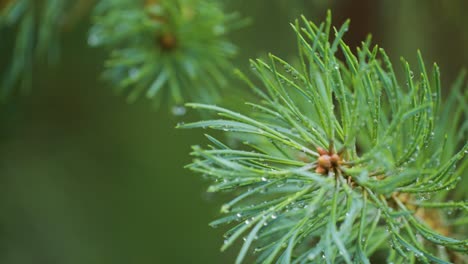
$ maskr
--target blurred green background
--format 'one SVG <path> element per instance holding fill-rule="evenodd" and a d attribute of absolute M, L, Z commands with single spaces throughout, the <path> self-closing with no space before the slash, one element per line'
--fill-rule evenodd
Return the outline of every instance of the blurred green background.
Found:
<path fill-rule="evenodd" d="M 111 88 L 99 80 L 105 52 L 87 47 L 87 32 L 90 22 L 87 16 L 75 29 L 64 34 L 61 63 L 53 68 L 37 65 L 34 86 L 30 95 L 11 99 L 8 103 L 0 106 L 0 263 L 11 264 L 133 263 L 233 263 L 236 248 L 220 254 L 224 228 L 212 229 L 207 224 L 219 215 L 219 207 L 227 197 L 204 193 L 209 184 L 182 167 L 189 162 L 190 145 L 206 143 L 201 130 L 174 130 L 175 123 L 198 119 L 195 112 L 176 118 L 167 107 L 157 112 L 145 100 L 129 106 L 124 98 L 114 95 Z M 347 18 L 351 18 L 351 27 L 344 40 L 354 47 L 371 32 L 376 43 L 385 48 L 398 67 L 399 56 L 403 56 L 415 65 L 416 49 L 420 48 L 428 64 L 434 60 L 441 65 L 443 83 L 446 91 L 460 69 L 468 64 L 468 15 L 468 0 L 361 0 L 232 0 L 227 2 L 228 10 L 237 11 L 253 20 L 250 26 L 232 34 L 232 39 L 241 49 L 235 61 L 239 68 L 248 71 L 248 58 L 255 58 L 270 52 L 290 60 L 294 59 L 296 52 L 296 40 L 289 24 L 302 13 L 315 22 L 322 21 L 328 8 L 332 10 L 336 26 Z M 231 89 L 241 89 L 242 84 L 235 83 Z M 6 49 L 0 51 L 1 56 L 11 53 Z M 226 98 L 231 93 L 226 88 Z"/>

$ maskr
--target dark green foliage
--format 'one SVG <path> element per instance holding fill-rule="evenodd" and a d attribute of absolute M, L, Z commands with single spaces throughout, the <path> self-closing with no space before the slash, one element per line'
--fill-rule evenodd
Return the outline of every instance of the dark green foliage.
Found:
<path fill-rule="evenodd" d="M 34 75 L 33 68 L 37 61 L 41 61 L 49 64 L 57 62 L 60 48 L 59 35 L 62 29 L 65 19 L 66 12 L 74 1 L 64 0 L 46 0 L 42 1 L 26 0 L 8 0 L 2 5 L 0 5 L 0 30 L 4 30 L 15 35 L 14 39 L 14 49 L 10 52 L 11 56 L 7 59 L 9 62 L 5 72 L 0 73 L 1 80 L 0 85 L 0 99 L 4 99 L 13 93 L 18 86 L 24 92 L 28 91 L 31 87 Z"/>
<path fill-rule="evenodd" d="M 111 57 L 106 61 L 104 77 L 109 80 L 119 93 L 128 93 L 128 101 L 134 101 L 142 95 L 154 100 L 155 104 L 159 105 L 161 101 L 167 100 L 169 105 L 178 105 L 189 99 L 202 102 L 215 102 L 219 96 L 218 89 L 226 84 L 226 78 L 231 73 L 232 66 L 229 60 L 236 52 L 235 46 L 226 39 L 226 34 L 241 24 L 236 14 L 224 14 L 218 1 L 184 0 L 139 1 L 127 0 L 101 1 L 95 11 L 94 25 L 90 31 L 89 44 L 93 46 L 104 46 L 111 51 Z"/>
<path fill-rule="evenodd" d="M 226 233 L 224 250 L 243 237 L 244 242 L 235 263 L 241 263 L 250 251 L 260 263 L 369 263 L 374 254 L 384 255 L 389 263 L 446 263 L 465 260 L 468 247 L 465 230 L 459 226 L 466 224 L 468 207 L 466 200 L 454 200 L 450 193 L 466 171 L 468 146 L 466 142 L 467 92 L 463 75 L 447 100 L 442 103 L 439 70 L 436 64 L 429 73 L 418 51 L 418 68 L 413 69 L 402 59 L 404 74 L 401 80 L 395 75 L 393 67 L 384 50 L 371 44 L 368 38 L 354 55 L 342 38 L 348 27 L 348 21 L 339 29 L 332 28 L 330 14 L 324 23 L 317 25 L 303 18 L 292 27 L 297 33 L 300 60 L 296 67 L 271 54 L 268 62 L 257 60 L 250 62 L 258 82 L 239 74 L 258 95 L 260 103 L 247 103 L 253 108 L 243 114 L 216 106 L 203 104 L 188 104 L 189 107 L 214 111 L 219 115 L 219 119 L 179 125 L 183 128 L 209 128 L 227 131 L 244 141 L 244 148 L 232 148 L 209 136 L 211 144 L 208 148 L 193 147 L 194 162 L 187 167 L 214 181 L 209 192 L 233 191 L 237 197 L 223 206 L 221 211 L 228 215 L 216 221 L 211 225 L 231 224 L 232 228 Z"/>

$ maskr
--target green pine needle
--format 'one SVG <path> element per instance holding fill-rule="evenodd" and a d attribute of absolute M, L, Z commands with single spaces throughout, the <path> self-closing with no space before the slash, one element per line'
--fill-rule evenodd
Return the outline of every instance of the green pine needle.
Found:
<path fill-rule="evenodd" d="M 442 105 L 439 70 L 436 64 L 429 73 L 418 51 L 418 66 L 415 70 L 402 58 L 404 73 L 402 81 L 395 75 L 393 66 L 383 49 L 371 45 L 368 38 L 354 55 L 344 41 L 343 36 L 348 29 L 349 21 L 339 28 L 331 27 L 331 14 L 318 26 L 303 17 L 292 26 L 297 36 L 300 58 L 298 65 L 292 65 L 273 55 L 269 55 L 269 61 L 253 60 L 251 64 L 258 81 L 252 81 L 240 73 L 241 78 L 258 94 L 260 103 L 248 103 L 253 109 L 243 114 L 217 106 L 195 103 L 187 104 L 188 107 L 212 111 L 218 113 L 219 119 L 178 125 L 182 128 L 210 128 L 225 131 L 244 141 L 244 148 L 233 149 L 210 136 L 211 145 L 207 148 L 193 147 L 194 162 L 186 167 L 214 181 L 207 191 L 214 192 L 232 191 L 237 196 L 220 209 L 226 216 L 213 222 L 212 226 L 227 224 L 233 226 L 227 233 L 223 251 L 239 240 L 244 240 L 236 261 L 241 264 L 251 252 L 259 263 L 369 263 L 373 255 L 385 256 L 388 263 L 447 263 L 466 260 L 468 241 L 462 227 L 468 216 L 466 191 L 457 197 L 451 193 L 466 172 L 468 145 L 466 141 L 468 122 L 467 91 L 463 73 L 448 98 Z"/>
<path fill-rule="evenodd" d="M 168 101 L 168 105 L 179 105 L 189 100 L 210 103 L 215 102 L 219 98 L 218 89 L 227 83 L 226 77 L 232 66 L 230 60 L 236 52 L 236 47 L 226 39 L 226 35 L 232 30 L 240 26 L 244 21 L 240 20 L 237 14 L 224 14 L 218 1 L 186 0 L 136 1 L 130 0 L 109 1 L 104 0 L 96 7 L 94 23 L 89 35 L 89 44 L 93 46 L 105 46 L 112 50 L 110 58 L 106 62 L 104 75 L 116 88 L 117 92 L 129 94 L 127 99 L 131 102 L 143 96 L 153 100 L 157 106 L 162 101 Z"/>
<path fill-rule="evenodd" d="M 8 0 L 0 6 L 0 29 L 7 29 L 14 34 L 14 48 L 11 52 L 11 56 L 9 59 L 8 67 L 4 73 L 0 73 L 0 100 L 4 100 L 12 94 L 18 89 L 23 93 L 28 92 L 31 88 L 34 75 L 33 68 L 36 62 L 40 60 L 50 64 L 54 64 L 58 61 L 60 46 L 59 35 L 64 23 L 64 18 L 67 12 L 74 1 L 64 0 L 46 0 L 42 1 L 28 0 Z"/>

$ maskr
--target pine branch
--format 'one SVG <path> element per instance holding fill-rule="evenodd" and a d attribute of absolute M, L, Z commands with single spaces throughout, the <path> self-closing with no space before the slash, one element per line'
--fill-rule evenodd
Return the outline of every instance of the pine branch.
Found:
<path fill-rule="evenodd" d="M 194 145 L 192 155 L 196 158 L 188 168 L 205 176 L 214 182 L 207 191 L 214 192 L 232 191 L 237 196 L 222 207 L 221 212 L 228 215 L 213 222 L 213 226 L 228 224 L 233 226 L 226 234 L 223 251 L 243 237 L 244 241 L 235 263 L 242 263 L 249 253 L 254 253 L 258 263 L 370 263 L 370 259 L 377 252 L 386 257 L 387 263 L 446 263 L 466 260 L 468 241 L 460 226 L 466 218 L 468 205 L 464 200 L 449 201 L 448 196 L 466 172 L 468 146 L 466 142 L 467 114 L 466 92 L 461 92 L 465 80 L 463 75 L 447 100 L 442 105 L 439 68 L 435 63 L 431 73 L 427 72 L 421 53 L 418 51 L 418 70 L 413 69 L 403 58 L 404 80 L 401 84 L 385 51 L 366 40 L 354 55 L 342 38 L 348 29 L 349 20 L 339 28 L 331 27 L 331 14 L 326 21 L 318 25 L 308 21 L 303 17 L 292 26 L 297 36 L 300 60 L 296 67 L 273 55 L 269 55 L 269 61 L 255 60 L 250 62 L 258 81 L 252 81 L 240 73 L 241 78 L 257 93 L 260 103 L 248 103 L 254 108 L 244 114 L 216 106 L 196 103 L 187 104 L 188 107 L 207 110 L 218 114 L 218 119 L 178 125 L 182 128 L 209 128 L 226 131 L 245 142 L 243 149 L 233 149 L 208 135 L 211 145 L 205 148 Z M 447 209 L 457 213 L 446 214 Z"/>
<path fill-rule="evenodd" d="M 230 60 L 236 52 L 236 48 L 225 36 L 232 30 L 242 25 L 245 21 L 239 19 L 238 14 L 224 14 L 218 1 L 185 0 L 137 1 L 128 0 L 110 1 L 103 0 L 96 8 L 95 13 L 94 24 L 89 35 L 89 44 L 93 46 L 104 46 L 112 50 L 110 57 L 106 62 L 104 75 L 105 79 L 109 80 L 119 93 L 126 93 L 131 103 L 143 95 L 153 100 L 156 105 L 165 100 L 169 101 L 169 105 L 179 105 L 188 100 L 210 103 L 215 102 L 219 96 L 218 89 L 226 84 L 226 74 L 232 67 Z"/>
<path fill-rule="evenodd" d="M 0 93 L 0 100 L 4 100 L 19 88 L 22 93 L 26 93 L 30 90 L 34 76 L 33 68 L 36 62 L 40 61 L 44 61 L 49 64 L 53 64 L 57 62 L 60 54 L 60 44 L 59 37 L 63 20 L 67 13 L 73 1 L 65 0 L 47 0 L 43 1 L 25 0 L 7 0 L 0 3 L 0 29 L 7 29 L 12 32 L 15 46 L 11 52 L 12 56 L 9 59 L 8 68 L 1 74 Z"/>

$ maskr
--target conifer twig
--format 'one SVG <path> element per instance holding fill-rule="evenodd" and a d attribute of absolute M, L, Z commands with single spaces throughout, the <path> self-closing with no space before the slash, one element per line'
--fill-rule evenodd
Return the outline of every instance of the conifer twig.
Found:
<path fill-rule="evenodd" d="M 115 88 L 117 92 L 127 94 L 128 101 L 132 102 L 143 96 L 152 100 L 156 106 L 165 100 L 170 105 L 179 107 L 189 99 L 201 102 L 212 103 L 219 99 L 218 88 L 226 85 L 228 73 L 232 66 L 230 60 L 236 52 L 236 47 L 228 41 L 226 35 L 232 30 L 239 27 L 245 22 L 236 14 L 224 14 L 219 1 L 185 0 L 155 0 L 144 1 L 122 0 L 117 1 L 103 0 L 95 8 L 94 23 L 89 35 L 89 44 L 93 46 L 103 46 L 112 51 L 105 65 L 104 78 L 110 81 Z"/>
<path fill-rule="evenodd" d="M 448 201 L 447 195 L 457 184 L 466 171 L 468 146 L 465 134 L 459 134 L 460 129 L 466 129 L 466 96 L 450 96 L 447 102 L 442 104 L 439 71 L 436 64 L 429 73 L 419 51 L 417 56 L 419 64 L 415 70 L 403 59 L 404 81 L 400 82 L 385 51 L 366 40 L 354 55 L 343 39 L 344 33 L 348 30 L 349 20 L 339 28 L 332 27 L 330 12 L 324 23 L 314 24 L 303 17 L 292 25 L 297 37 L 300 59 L 298 65 L 292 65 L 273 55 L 269 55 L 269 61 L 257 60 L 250 61 L 257 81 L 251 81 L 244 74 L 239 75 L 258 95 L 261 103 L 248 103 L 254 109 L 243 114 L 213 105 L 190 103 L 188 107 L 207 110 L 218 114 L 218 119 L 178 125 L 182 128 L 210 128 L 225 131 L 245 142 L 245 148 L 234 149 L 209 136 L 211 143 L 207 148 L 193 147 L 194 162 L 186 167 L 213 180 L 208 192 L 232 191 L 237 196 L 221 208 L 225 216 L 213 222 L 213 226 L 228 224 L 233 227 L 227 231 L 223 250 L 242 238 L 244 242 L 235 263 L 241 263 L 251 251 L 259 263 L 370 263 L 370 258 L 377 252 L 386 257 L 388 263 L 449 263 L 466 257 L 468 246 L 466 235 L 458 233 L 453 216 L 467 219 L 467 201 Z M 459 95 L 464 88 L 463 84 L 451 92 Z M 456 210 L 455 214 L 447 215 L 444 210 Z"/>

